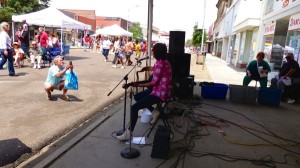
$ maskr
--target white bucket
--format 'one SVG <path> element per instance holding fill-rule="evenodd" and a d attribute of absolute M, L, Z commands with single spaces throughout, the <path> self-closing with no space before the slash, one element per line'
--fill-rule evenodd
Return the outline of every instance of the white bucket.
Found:
<path fill-rule="evenodd" d="M 150 110 L 146 109 L 142 111 L 141 114 L 141 121 L 142 123 L 146 123 L 147 124 L 148 122 L 149 124 L 152 118 L 152 112 L 151 114 Z"/>

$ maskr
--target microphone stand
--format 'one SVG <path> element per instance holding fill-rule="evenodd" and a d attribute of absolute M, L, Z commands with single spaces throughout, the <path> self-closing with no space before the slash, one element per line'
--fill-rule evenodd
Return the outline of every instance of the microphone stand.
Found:
<path fill-rule="evenodd" d="M 122 135 L 125 131 L 126 114 L 126 110 L 127 94 L 127 86 L 125 89 L 124 106 L 124 111 L 123 124 L 123 128 L 124 129 L 117 131 L 116 135 L 118 136 Z M 107 96 L 111 96 L 110 95 L 123 81 L 124 80 L 125 82 L 126 87 L 128 83 L 128 75 L 136 68 L 137 64 L 137 62 L 133 67 L 123 78 L 108 94 Z"/>
<path fill-rule="evenodd" d="M 132 134 L 130 131 L 129 145 L 130 146 L 126 148 L 121 151 L 121 156 L 127 159 L 131 159 L 136 158 L 140 156 L 140 152 L 137 149 L 133 148 L 132 147 Z M 129 121 L 131 127 L 131 123 L 132 121 L 131 122 L 132 110 L 132 101 L 133 91 L 131 86 L 130 97 L 130 123 Z"/>

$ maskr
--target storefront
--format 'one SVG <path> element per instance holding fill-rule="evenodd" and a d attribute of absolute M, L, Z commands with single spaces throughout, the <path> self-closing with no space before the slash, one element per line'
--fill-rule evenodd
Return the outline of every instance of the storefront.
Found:
<path fill-rule="evenodd" d="M 274 36 L 275 29 L 276 25 L 276 22 L 273 22 L 266 24 L 264 28 L 264 36 L 263 41 L 265 57 L 265 60 L 270 63 L 271 57 L 272 47 Z M 274 64 L 271 63 L 270 66 L 272 71 L 274 68 Z"/>
<path fill-rule="evenodd" d="M 295 54 L 294 55 L 294 59 L 300 63 L 300 58 L 299 60 L 300 54 L 300 13 L 293 15 L 290 18 L 288 29 L 287 37 L 286 42 L 285 50 L 284 54 L 291 53 Z"/>

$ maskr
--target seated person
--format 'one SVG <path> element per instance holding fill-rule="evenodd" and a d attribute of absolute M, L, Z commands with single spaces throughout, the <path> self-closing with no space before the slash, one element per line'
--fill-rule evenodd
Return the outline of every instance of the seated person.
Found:
<path fill-rule="evenodd" d="M 243 86 L 248 86 L 251 81 L 254 80 L 259 81 L 260 83 L 260 87 L 267 87 L 267 83 L 268 81 L 267 77 L 267 73 L 271 71 L 269 64 L 265 61 L 263 60 L 265 56 L 264 52 L 259 52 L 256 57 L 256 60 L 251 61 L 248 65 L 246 69 L 246 73 L 247 73 L 243 80 Z"/>
<path fill-rule="evenodd" d="M 14 52 L 15 50 L 15 55 L 13 56 L 15 60 L 14 63 L 14 64 L 18 66 L 18 68 L 21 68 L 21 60 L 25 59 L 24 58 L 24 52 L 20 47 L 19 43 L 18 42 L 14 42 L 13 44 Z"/>
<path fill-rule="evenodd" d="M 38 46 L 36 42 L 37 41 L 32 41 L 32 49 L 31 47 L 29 51 L 30 53 L 31 64 L 33 65 L 33 68 L 37 68 L 39 69 L 41 68 L 42 52 L 40 48 Z M 37 64 L 36 62 L 37 60 Z"/>
<path fill-rule="evenodd" d="M 271 80 L 271 88 L 277 88 L 283 90 L 284 90 L 286 86 L 288 86 L 292 84 L 292 82 L 295 82 L 295 77 L 300 77 L 300 70 L 298 62 L 294 60 L 294 56 L 292 53 L 288 53 L 286 57 L 285 57 L 287 62 L 283 64 L 279 72 L 278 76 L 277 76 Z M 296 101 L 292 99 L 290 99 L 289 98 L 288 103 L 293 103 Z M 288 84 L 289 83 L 291 84 Z"/>
<path fill-rule="evenodd" d="M 66 101 L 68 101 L 70 100 L 68 96 L 66 95 L 67 91 L 68 90 L 64 88 L 64 83 L 63 77 L 64 77 L 67 70 L 72 69 L 73 69 L 73 66 L 71 65 L 64 66 L 63 58 L 60 56 L 56 56 L 54 59 L 54 65 L 52 65 L 49 69 L 47 78 L 45 84 L 44 84 L 47 95 L 48 100 L 51 100 L 51 93 L 54 89 L 63 90 L 63 94 L 61 98 Z"/>
<path fill-rule="evenodd" d="M 131 124 L 129 128 L 121 135 L 116 137 L 118 138 L 118 139 L 123 141 L 129 139 L 131 134 L 133 131 L 137 121 L 138 116 L 138 112 L 139 110 L 144 108 L 148 108 L 155 104 L 160 103 L 160 102 L 169 100 L 171 91 L 171 85 L 172 71 L 171 66 L 167 60 L 166 61 L 167 52 L 167 48 L 165 44 L 160 43 L 156 43 L 153 47 L 153 53 L 154 57 L 157 61 L 155 63 L 153 67 L 153 77 L 151 81 L 152 82 L 142 83 L 143 84 L 137 83 L 130 83 L 135 87 L 145 87 L 152 88 L 152 91 L 147 94 L 146 94 L 132 106 L 131 117 Z"/>

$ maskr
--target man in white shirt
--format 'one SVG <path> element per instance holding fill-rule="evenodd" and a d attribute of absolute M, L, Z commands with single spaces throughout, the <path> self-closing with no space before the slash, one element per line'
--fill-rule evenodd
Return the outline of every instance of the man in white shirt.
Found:
<path fill-rule="evenodd" d="M 15 74 L 14 67 L 14 63 L 12 50 L 11 43 L 11 39 L 8 34 L 9 28 L 10 30 L 10 25 L 6 22 L 2 22 L 0 26 L 0 53 L 2 60 L 1 58 L 0 65 L 0 70 L 3 69 L 3 66 L 6 62 L 8 59 L 8 64 L 9 76 L 19 76 Z"/>
<path fill-rule="evenodd" d="M 111 44 L 112 44 L 111 41 L 107 38 L 109 37 L 105 37 L 105 39 L 102 44 L 102 50 L 103 48 L 102 54 L 104 55 L 105 59 L 104 61 L 107 62 L 108 60 L 108 56 Z"/>

